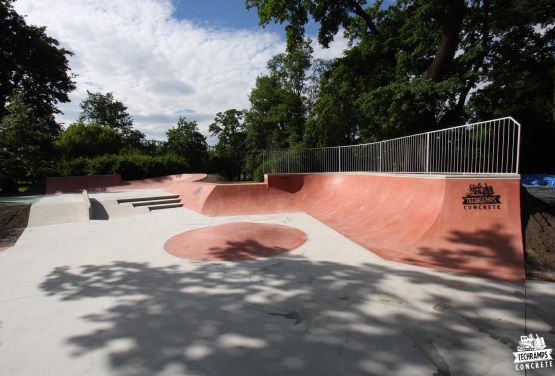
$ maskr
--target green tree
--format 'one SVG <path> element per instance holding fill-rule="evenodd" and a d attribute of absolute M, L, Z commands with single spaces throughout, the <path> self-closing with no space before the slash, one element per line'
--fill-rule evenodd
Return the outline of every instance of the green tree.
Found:
<path fill-rule="evenodd" d="M 52 115 L 45 115 L 37 111 L 26 103 L 23 93 L 16 93 L 8 99 L 5 116 L 0 121 L 0 187 L 3 193 L 17 193 L 17 181 L 24 179 L 33 179 L 47 175 L 52 164 L 54 151 L 53 142 L 61 130 L 60 125 L 56 123 Z"/>
<path fill-rule="evenodd" d="M 87 90 L 87 97 L 81 101 L 80 106 L 82 110 L 79 119 L 81 122 L 106 126 L 116 130 L 121 133 L 123 140 L 126 145 L 138 147 L 146 136 L 141 132 L 133 128 L 133 119 L 127 111 L 127 107 L 123 102 L 116 100 L 111 92 L 104 94 L 100 92 L 91 92 Z"/>
<path fill-rule="evenodd" d="M 56 143 L 62 154 L 65 158 L 69 159 L 81 157 L 93 157 L 108 154 L 116 154 L 122 149 L 122 137 L 120 133 L 113 129 L 103 125 L 77 122 L 72 124 L 64 131 L 60 135 Z"/>
<path fill-rule="evenodd" d="M 213 123 L 209 125 L 209 130 L 213 136 L 218 136 L 218 142 L 215 147 L 216 156 L 225 162 L 224 169 L 224 174 L 229 178 L 234 178 L 239 182 L 246 152 L 246 133 L 244 119 L 244 111 L 239 111 L 235 109 L 231 109 L 224 112 L 217 113 Z"/>
<path fill-rule="evenodd" d="M 45 27 L 39 27 L 27 24 L 24 18 L 13 9 L 13 0 L 0 0 L 0 120 L 4 117 L 8 111 L 7 106 L 9 97 L 15 92 L 19 93 L 37 116 L 47 116 L 60 112 L 56 107 L 57 103 L 70 101 L 67 94 L 75 88 L 68 64 L 68 57 L 73 54 L 64 48 L 60 48 L 57 40 L 48 36 Z"/>
<path fill-rule="evenodd" d="M 196 121 L 187 121 L 184 116 L 180 116 L 176 127 L 172 128 L 167 131 L 167 147 L 170 152 L 180 156 L 189 162 L 190 167 L 193 171 L 200 172 L 206 168 L 208 156 L 207 149 L 206 137 L 201 134 Z"/>
<path fill-rule="evenodd" d="M 323 46 L 328 46 L 338 31 L 344 30 L 352 44 L 343 57 L 336 60 L 322 76 L 318 99 L 309 117 L 305 139 L 314 144 L 329 145 L 369 141 L 457 125 L 469 120 L 500 115 L 513 115 L 524 125 L 524 142 L 530 144 L 535 137 L 544 140 L 552 136 L 553 120 L 553 85 L 555 8 L 550 0 L 483 0 L 479 1 L 449 0 L 400 0 L 387 6 L 381 1 L 372 2 L 360 0 L 308 0 L 292 1 L 270 0 L 246 0 L 247 7 L 258 7 L 259 21 L 264 24 L 274 21 L 287 23 L 287 38 L 295 42 L 304 35 L 304 27 L 311 17 L 320 24 L 318 39 Z M 547 160 L 548 156 L 544 154 L 540 159 Z"/>
<path fill-rule="evenodd" d="M 312 49 L 309 42 L 303 39 L 289 44 L 285 53 L 279 54 L 272 58 L 268 63 L 269 74 L 257 78 L 256 83 L 250 95 L 251 108 L 246 115 L 247 141 L 250 150 L 258 150 L 268 148 L 280 148 L 296 146 L 302 144 L 304 136 L 304 131 L 307 112 L 307 73 L 311 65 Z"/>

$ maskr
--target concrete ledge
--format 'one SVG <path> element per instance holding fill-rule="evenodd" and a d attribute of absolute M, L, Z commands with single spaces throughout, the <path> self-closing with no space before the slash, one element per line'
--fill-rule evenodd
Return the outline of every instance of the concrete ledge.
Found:
<path fill-rule="evenodd" d="M 93 212 L 91 202 L 89 197 L 87 191 L 83 189 L 82 193 L 84 204 L 84 209 L 85 215 L 89 220 L 93 219 Z"/>

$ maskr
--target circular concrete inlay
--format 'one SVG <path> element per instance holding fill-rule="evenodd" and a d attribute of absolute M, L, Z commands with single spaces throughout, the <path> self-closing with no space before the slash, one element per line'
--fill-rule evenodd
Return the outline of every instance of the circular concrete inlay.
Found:
<path fill-rule="evenodd" d="M 295 228 L 283 225 L 242 222 L 237 222 L 201 228 L 181 233 L 167 240 L 164 246 L 167 252 L 177 257 L 196 260 L 221 260 L 228 261 L 250 259 L 255 259 L 272 256 L 293 250 L 306 242 L 307 238 L 305 233 Z"/>

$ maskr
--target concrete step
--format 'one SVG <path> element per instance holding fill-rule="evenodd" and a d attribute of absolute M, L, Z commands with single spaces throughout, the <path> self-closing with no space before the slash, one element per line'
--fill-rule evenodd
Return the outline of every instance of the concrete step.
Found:
<path fill-rule="evenodd" d="M 181 200 L 178 198 L 174 199 L 164 200 L 150 201 L 149 201 L 133 203 L 133 207 L 146 206 L 158 205 L 167 204 L 180 203 Z"/>
<path fill-rule="evenodd" d="M 141 197 L 137 198 L 119 199 L 117 200 L 118 204 L 124 203 L 128 203 L 133 202 L 162 200 L 175 199 L 179 198 L 179 195 L 164 195 L 166 196 L 161 196 Z"/>
<path fill-rule="evenodd" d="M 180 203 L 176 203 L 178 204 L 159 205 L 153 206 L 148 206 L 148 207 L 150 211 L 157 210 L 165 209 L 182 207 L 184 205 Z"/>

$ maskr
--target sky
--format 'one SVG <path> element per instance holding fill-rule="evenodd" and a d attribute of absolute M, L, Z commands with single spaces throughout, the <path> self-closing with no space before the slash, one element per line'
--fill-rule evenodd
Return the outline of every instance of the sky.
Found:
<path fill-rule="evenodd" d="M 18 13 L 26 16 L 27 23 L 47 27 L 47 34 L 57 39 L 61 46 L 75 53 L 69 60 L 71 72 L 76 75 L 76 89 L 69 95 L 72 102 L 58 105 L 63 114 L 56 118 L 66 126 L 79 118 L 79 102 L 86 97 L 86 91 L 113 92 L 114 96 L 128 106 L 128 111 L 134 119 L 134 126 L 146 134 L 147 138 L 163 140 L 168 129 L 175 125 L 180 115 L 198 122 L 201 132 L 208 137 L 209 145 L 218 141 L 209 135 L 208 127 L 217 113 L 231 108 L 244 109 L 249 107 L 248 96 L 258 76 L 266 72 L 266 63 L 273 56 L 285 50 L 284 25 L 271 25 L 265 28 L 258 26 L 256 9 L 246 10 L 243 0 L 59 0 L 17 0 L 14 6 Z M 348 44 L 341 33 L 327 50 L 314 43 L 315 57 L 328 59 L 340 56 Z M 307 29 L 309 36 L 316 36 L 318 25 L 310 24 Z"/>

